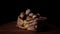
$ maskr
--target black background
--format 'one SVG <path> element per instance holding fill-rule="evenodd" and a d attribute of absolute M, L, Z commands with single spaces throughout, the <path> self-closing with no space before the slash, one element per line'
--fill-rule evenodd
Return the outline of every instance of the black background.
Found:
<path fill-rule="evenodd" d="M 17 19 L 17 15 L 18 17 L 19 13 L 26 10 L 26 8 L 30 8 L 31 9 L 35 12 L 38 12 L 42 15 L 40 16 L 44 16 L 48 17 L 48 22 L 49 24 L 53 24 L 57 26 L 59 26 L 59 23 L 55 23 L 54 20 L 55 22 L 54 14 L 52 14 L 52 6 L 51 2 L 50 2 L 47 0 L 14 0 L 16 1 L 8 0 L 2 1 L 4 0 L 2 0 L 0 6 L 1 4 L 0 8 L 1 6 L 0 13 L 0 24 L 3 24 L 7 22 L 16 21 Z M 53 15 L 53 16 L 52 17 L 52 15 Z"/>

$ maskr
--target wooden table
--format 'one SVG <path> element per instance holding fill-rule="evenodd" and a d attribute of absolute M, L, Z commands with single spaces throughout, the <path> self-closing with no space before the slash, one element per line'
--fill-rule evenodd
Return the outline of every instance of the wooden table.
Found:
<path fill-rule="evenodd" d="M 53 30 L 42 32 L 35 32 L 24 30 L 19 30 L 16 26 L 16 21 L 8 23 L 1 25 L 0 26 L 0 34 L 60 34 L 60 29 L 58 28 L 54 28 Z"/>

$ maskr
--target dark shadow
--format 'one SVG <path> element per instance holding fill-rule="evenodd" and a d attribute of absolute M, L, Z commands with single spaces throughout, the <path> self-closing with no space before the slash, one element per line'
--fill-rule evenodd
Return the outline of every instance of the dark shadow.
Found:
<path fill-rule="evenodd" d="M 45 25 L 41 27 L 38 27 L 37 31 L 35 32 L 43 32 L 52 31 L 54 29 L 48 26 L 49 25 Z"/>

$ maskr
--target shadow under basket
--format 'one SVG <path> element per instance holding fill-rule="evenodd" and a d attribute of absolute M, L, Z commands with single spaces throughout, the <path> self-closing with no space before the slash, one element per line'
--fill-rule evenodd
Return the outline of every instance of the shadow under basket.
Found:
<path fill-rule="evenodd" d="M 46 23 L 46 21 L 42 21 L 37 23 L 37 27 L 36 32 L 43 32 L 48 30 L 49 28 L 49 27 Z"/>

